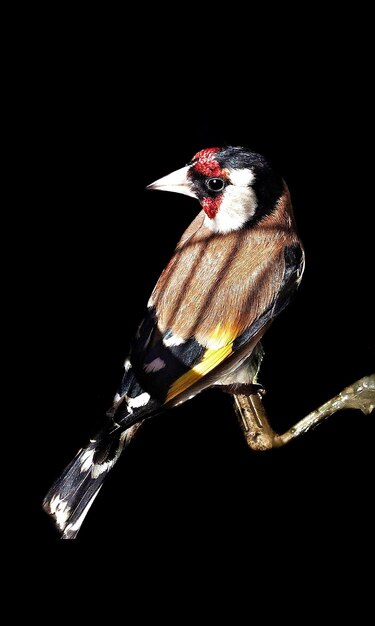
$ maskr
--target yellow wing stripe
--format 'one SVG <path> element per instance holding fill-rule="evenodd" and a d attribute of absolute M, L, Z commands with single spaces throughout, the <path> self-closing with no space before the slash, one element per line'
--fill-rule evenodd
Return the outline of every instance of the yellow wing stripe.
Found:
<path fill-rule="evenodd" d="M 208 347 L 203 355 L 202 360 L 190 370 L 177 379 L 170 388 L 165 402 L 168 402 L 183 392 L 207 374 L 224 360 L 228 356 L 232 353 L 233 343 L 236 333 L 231 329 L 220 330 L 220 323 L 210 338 L 208 345 L 214 347 Z"/>

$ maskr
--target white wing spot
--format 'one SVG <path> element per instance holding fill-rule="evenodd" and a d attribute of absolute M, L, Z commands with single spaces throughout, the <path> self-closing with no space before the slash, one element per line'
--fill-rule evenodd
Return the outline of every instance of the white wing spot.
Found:
<path fill-rule="evenodd" d="M 160 358 L 158 357 L 151 362 L 144 365 L 144 371 L 147 373 L 156 372 L 162 369 L 166 366 L 166 363 Z"/>
<path fill-rule="evenodd" d="M 186 341 L 181 337 L 173 334 L 169 337 L 163 339 L 163 342 L 164 346 L 169 347 L 177 346 L 182 344 Z"/>
<path fill-rule="evenodd" d="M 144 406 L 148 403 L 151 397 L 148 393 L 145 392 L 134 398 L 127 398 L 127 404 L 130 409 L 137 408 Z"/>
<path fill-rule="evenodd" d="M 127 358 L 124 363 L 124 366 L 125 372 L 128 372 L 129 370 L 132 366 L 130 360 Z"/>

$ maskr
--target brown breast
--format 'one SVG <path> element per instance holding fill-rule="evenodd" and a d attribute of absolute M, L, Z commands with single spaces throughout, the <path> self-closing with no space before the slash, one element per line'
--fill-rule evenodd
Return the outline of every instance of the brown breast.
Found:
<path fill-rule="evenodd" d="M 297 240 L 290 217 L 289 196 L 280 201 L 278 217 L 274 214 L 255 227 L 225 234 L 213 233 L 203 225 L 204 213 L 200 213 L 183 235 L 170 262 L 157 283 L 152 298 L 157 310 L 160 331 L 171 329 L 174 334 L 186 339 L 194 335 L 202 345 L 207 345 L 214 330 L 222 328 L 226 336 L 239 334 L 249 326 L 271 303 L 281 284 L 284 272 L 284 248 Z M 280 223 L 286 226 L 281 229 L 275 226 Z"/>

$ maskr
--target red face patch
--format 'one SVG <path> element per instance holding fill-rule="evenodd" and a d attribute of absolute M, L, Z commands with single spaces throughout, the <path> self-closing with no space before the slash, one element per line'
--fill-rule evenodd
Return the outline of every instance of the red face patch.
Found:
<path fill-rule="evenodd" d="M 215 158 L 216 153 L 220 152 L 220 148 L 215 147 L 206 149 L 200 151 L 194 156 L 192 168 L 193 172 L 207 178 L 221 178 L 226 179 L 228 176 L 228 171 L 220 166 L 218 162 Z M 200 200 L 202 207 L 206 214 L 210 219 L 214 218 L 219 210 L 222 199 L 222 194 L 213 197 L 209 195 Z"/>
<path fill-rule="evenodd" d="M 212 219 L 215 217 L 219 209 L 222 198 L 221 196 L 218 196 L 213 198 L 209 197 L 205 197 L 202 201 L 201 204 L 203 209 L 209 218 Z"/>
<path fill-rule="evenodd" d="M 212 155 L 220 151 L 220 148 L 217 147 L 214 147 L 210 148 L 204 149 L 195 154 L 192 160 L 198 160 L 210 158 Z"/>
<path fill-rule="evenodd" d="M 197 162 L 193 166 L 194 171 L 199 174 L 209 177 L 225 177 L 226 173 L 226 170 L 222 169 L 219 164 L 214 157 L 215 153 L 219 152 L 221 148 L 208 148 L 210 149 L 205 149 L 199 152 L 194 156 L 193 161 L 197 159 Z"/>

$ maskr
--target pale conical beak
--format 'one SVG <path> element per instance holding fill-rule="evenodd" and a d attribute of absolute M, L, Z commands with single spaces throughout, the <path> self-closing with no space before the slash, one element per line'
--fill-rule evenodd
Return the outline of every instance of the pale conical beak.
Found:
<path fill-rule="evenodd" d="M 188 174 L 190 166 L 186 166 L 154 182 L 146 187 L 147 190 L 158 190 L 174 192 L 190 196 L 196 198 L 196 195 L 193 190 L 192 185 L 189 179 Z"/>

